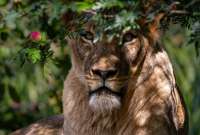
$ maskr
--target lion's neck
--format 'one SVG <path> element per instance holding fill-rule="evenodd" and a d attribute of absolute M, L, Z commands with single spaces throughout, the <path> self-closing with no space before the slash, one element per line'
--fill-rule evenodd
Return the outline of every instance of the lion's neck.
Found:
<path fill-rule="evenodd" d="M 85 91 L 86 87 L 81 82 L 75 75 L 73 71 L 71 70 L 66 81 L 63 95 L 64 119 L 65 117 L 64 128 L 64 135 L 80 135 L 78 134 L 85 135 L 112 135 L 116 134 L 114 133 L 118 119 L 118 112 L 116 111 L 104 113 L 94 112 L 89 108 L 88 103 L 88 99 L 87 95 Z"/>
<path fill-rule="evenodd" d="M 119 110 L 108 113 L 101 113 L 93 112 L 90 108 L 88 102 L 88 96 L 85 91 L 87 89 L 83 82 L 77 77 L 75 72 L 72 69 L 69 74 L 65 83 L 65 86 L 63 95 L 64 121 L 64 135 L 130 135 L 134 132 L 133 129 L 133 125 L 134 125 L 133 121 L 134 111 L 133 106 L 136 107 L 134 103 L 131 103 L 133 98 L 133 90 L 131 90 L 132 86 L 136 84 L 131 84 L 127 95 L 125 95 L 124 99 L 128 99 L 129 98 L 131 100 L 127 100 L 122 104 L 126 104 Z M 132 83 L 134 82 L 136 81 L 132 81 Z M 131 92 L 132 94 L 129 93 Z"/>

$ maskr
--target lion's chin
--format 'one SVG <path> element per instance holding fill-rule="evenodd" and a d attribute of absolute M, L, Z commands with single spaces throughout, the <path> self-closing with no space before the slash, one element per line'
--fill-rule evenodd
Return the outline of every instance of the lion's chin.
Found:
<path fill-rule="evenodd" d="M 89 100 L 89 105 L 93 111 L 102 113 L 111 112 L 114 110 L 116 110 L 120 109 L 121 105 L 121 97 L 118 95 L 113 94 L 105 92 L 99 92 L 101 93 L 97 92 L 99 93 L 92 93 L 94 94 L 90 95 Z"/>

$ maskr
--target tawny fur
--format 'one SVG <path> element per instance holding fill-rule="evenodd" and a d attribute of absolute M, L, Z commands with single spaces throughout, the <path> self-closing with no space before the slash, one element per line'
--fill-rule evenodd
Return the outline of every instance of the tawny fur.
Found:
<path fill-rule="evenodd" d="M 55 127 L 55 122 L 45 123 L 55 128 L 46 128 L 42 123 L 39 127 L 35 126 L 37 123 L 27 128 L 12 134 L 15 135 L 24 135 L 22 134 L 31 135 L 40 135 L 41 132 L 50 135 L 56 134 L 50 130 L 60 131 L 58 133 L 64 128 L 64 135 L 187 135 L 187 116 L 184 104 L 180 93 L 177 89 L 172 67 L 166 52 L 159 46 L 153 47 L 154 46 L 149 46 L 146 40 L 145 46 L 143 58 L 138 59 L 138 65 L 132 65 L 132 73 L 128 85 L 128 89 L 122 102 L 122 107 L 118 110 L 102 113 L 104 112 L 96 112 L 92 111 L 88 104 L 88 99 L 87 94 L 83 92 L 86 91 L 87 87 L 81 79 L 79 72 L 78 72 L 81 67 L 77 61 L 73 62 L 76 67 L 72 67 L 67 77 L 63 94 L 64 121 L 64 125 L 60 124 L 59 127 Z M 62 124 L 63 119 L 61 119 Z"/>
<path fill-rule="evenodd" d="M 75 71 L 71 70 L 65 83 L 65 87 L 63 95 L 65 123 L 64 128 L 65 133 L 72 135 L 79 135 L 77 134 L 86 135 L 178 135 L 183 135 L 187 134 L 186 119 L 187 116 L 184 104 L 181 96 L 176 86 L 175 80 L 172 67 L 168 57 L 165 51 L 159 46 L 159 50 L 156 49 L 147 45 L 148 50 L 145 55 L 137 69 L 139 68 L 142 70 L 135 74 L 135 65 L 132 67 L 134 72 L 129 80 L 128 89 L 123 101 L 122 107 L 120 110 L 109 113 L 102 113 L 98 114 L 93 112 L 88 105 L 88 97 L 82 91 L 87 88 L 80 80 L 78 76 Z"/>

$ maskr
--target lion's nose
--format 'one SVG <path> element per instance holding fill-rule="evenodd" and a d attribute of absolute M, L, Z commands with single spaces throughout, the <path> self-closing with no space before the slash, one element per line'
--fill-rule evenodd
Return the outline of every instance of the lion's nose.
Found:
<path fill-rule="evenodd" d="M 92 69 L 92 72 L 93 74 L 98 76 L 104 80 L 105 80 L 114 76 L 117 74 L 117 70 L 115 69 L 104 70 L 96 69 Z"/>
<path fill-rule="evenodd" d="M 92 65 L 91 70 L 92 74 L 97 76 L 104 80 L 105 80 L 112 77 L 116 76 L 118 72 L 117 67 L 118 59 L 116 57 L 112 56 L 113 57 L 109 56 L 111 57 L 103 57 L 101 58 Z"/>

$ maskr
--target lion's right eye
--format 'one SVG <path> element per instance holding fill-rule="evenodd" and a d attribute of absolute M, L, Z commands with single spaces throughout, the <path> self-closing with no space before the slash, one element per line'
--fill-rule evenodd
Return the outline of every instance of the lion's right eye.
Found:
<path fill-rule="evenodd" d="M 93 33 L 92 33 L 88 31 L 82 31 L 80 34 L 80 36 L 86 39 L 87 40 L 93 41 L 94 38 Z"/>
<path fill-rule="evenodd" d="M 130 32 L 126 33 L 123 37 L 123 43 L 129 42 L 137 38 L 137 35 Z"/>

